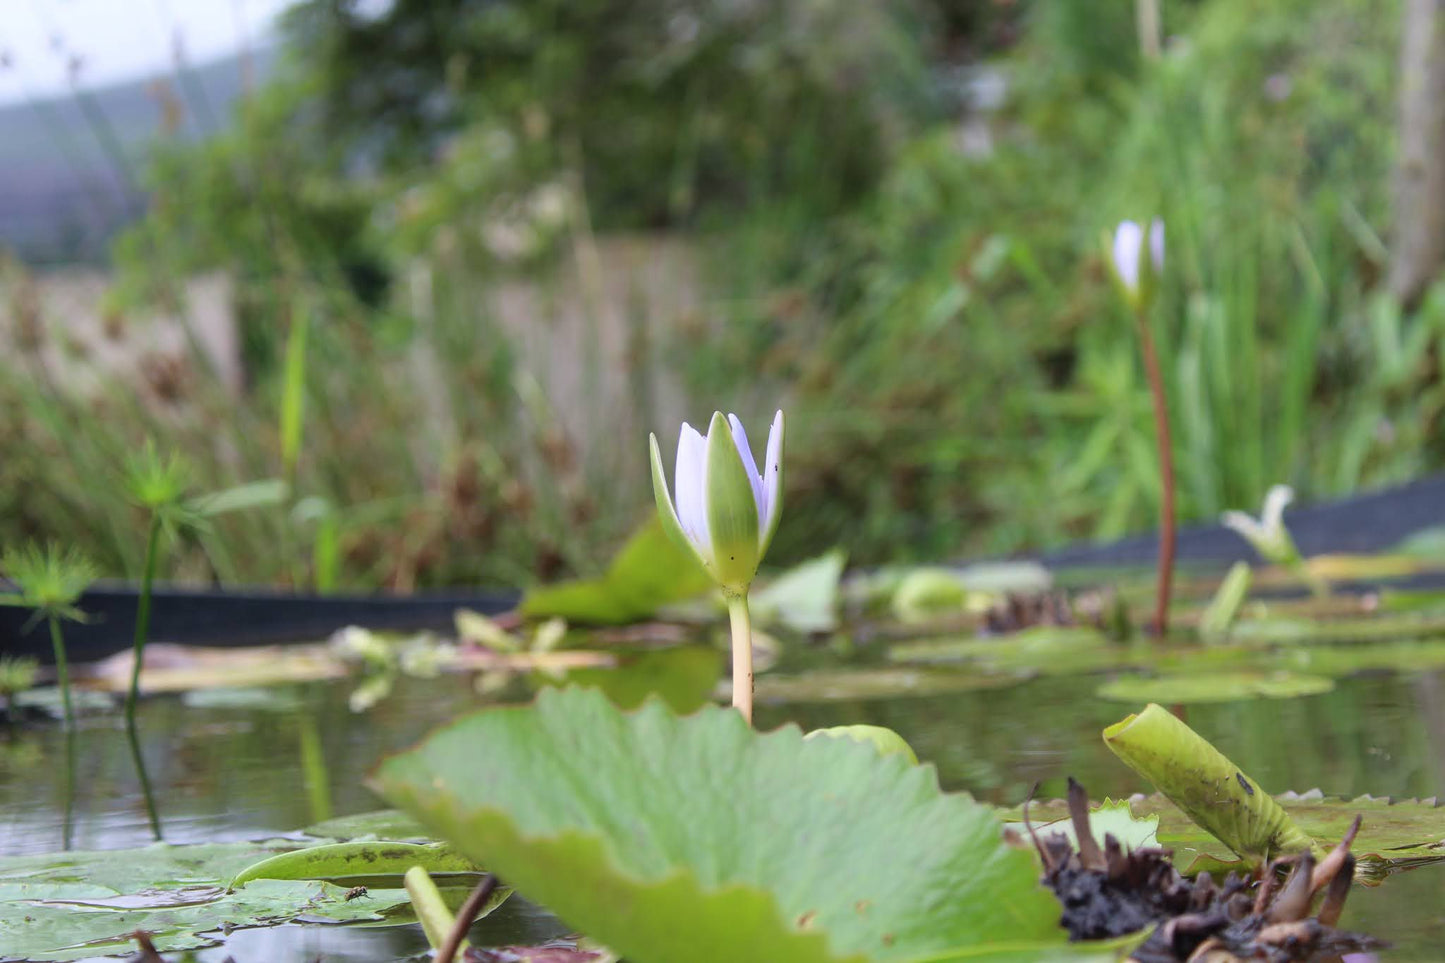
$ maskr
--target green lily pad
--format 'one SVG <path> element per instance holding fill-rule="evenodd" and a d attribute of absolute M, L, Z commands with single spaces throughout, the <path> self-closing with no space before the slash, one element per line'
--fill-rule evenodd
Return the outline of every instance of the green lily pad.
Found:
<path fill-rule="evenodd" d="M 777 624 L 801 633 L 818 633 L 830 631 L 837 627 L 839 584 L 846 562 L 846 552 L 834 550 L 790 569 L 751 593 L 749 605 L 753 618 L 761 624 Z"/>
<path fill-rule="evenodd" d="M 1445 666 L 1445 642 L 1435 641 L 1418 642 L 1390 642 L 1365 645 L 1338 645 L 1306 646 L 1289 649 L 1281 654 L 1280 661 L 1292 669 L 1333 676 L 1343 676 L 1367 670 L 1391 670 L 1403 672 L 1431 671 Z"/>
<path fill-rule="evenodd" d="M 1113 836 L 1127 851 L 1158 846 L 1159 817 L 1156 813 L 1135 817 L 1127 800 L 1107 800 L 1090 809 L 1090 830 L 1100 847 L 1104 847 L 1106 836 Z M 1041 812 L 1031 805 L 1028 814 L 1030 818 L 1027 824 L 1021 819 L 1008 824 L 1009 829 L 1022 835 L 1027 834 L 1031 825 L 1034 833 L 1040 836 L 1047 834 L 1064 834 L 1077 849 L 1079 839 L 1066 809 L 1061 815 L 1055 807 L 1041 806 L 1044 821 L 1040 821 Z"/>
<path fill-rule="evenodd" d="M 1345 617 L 1326 619 L 1282 618 L 1245 619 L 1237 622 L 1231 634 L 1232 640 L 1259 645 L 1272 645 L 1310 643 L 1361 643 L 1411 639 L 1429 639 L 1445 635 L 1445 614 L 1436 611 L 1389 613 L 1358 617 Z"/>
<path fill-rule="evenodd" d="M 484 710 L 438 731 L 416 748 L 384 762 L 369 781 L 375 790 L 575 927 L 638 963 L 735 963 L 739 960 L 804 963 L 937 959 L 1015 949 L 1061 955 L 1057 903 L 1039 884 L 1032 854 L 1006 844 L 992 811 L 964 795 L 941 793 L 934 770 L 846 739 L 805 739 L 795 726 L 756 734 L 731 710 L 710 707 L 680 719 L 655 700 L 626 715 L 593 690 L 543 691 L 533 707 Z"/>
<path fill-rule="evenodd" d="M 318 839 L 337 840 L 365 839 L 403 841 L 427 841 L 433 838 L 413 817 L 394 809 L 385 809 L 333 818 L 306 828 L 302 831 L 304 835 Z"/>
<path fill-rule="evenodd" d="M 432 874 L 459 873 L 481 874 L 484 870 L 445 844 L 425 844 L 385 841 L 350 841 L 309 847 L 266 857 L 244 868 L 229 884 L 229 889 L 238 889 L 258 879 L 311 880 L 336 881 L 364 877 L 402 876 L 412 866 L 420 866 Z"/>
<path fill-rule="evenodd" d="M 1081 627 L 1040 627 L 996 638 L 947 638 L 922 640 L 895 644 L 888 651 L 890 661 L 921 664 L 973 663 L 995 670 L 1031 669 L 1050 675 L 1084 672 L 1130 664 L 1140 657 L 1129 648 L 1112 642 L 1096 629 Z"/>
<path fill-rule="evenodd" d="M 1398 801 L 1365 795 L 1355 799 L 1327 798 L 1318 789 L 1305 793 L 1286 792 L 1273 797 L 1299 829 L 1325 846 L 1333 846 L 1344 834 L 1357 814 L 1364 818 L 1351 850 L 1358 860 L 1357 875 L 1365 883 L 1378 883 L 1393 873 L 1431 863 L 1445 863 L 1445 810 L 1435 799 Z M 1157 843 L 1176 852 L 1176 864 L 1191 873 L 1239 867 L 1232 853 L 1161 794 L 1137 795 L 1127 801 L 1134 818 L 1158 818 Z M 1030 803 L 1029 816 L 1036 829 L 1042 823 L 1067 818 L 1067 802 L 1061 799 Z M 1021 806 L 999 811 L 1002 819 L 1022 821 Z"/>
<path fill-rule="evenodd" d="M 1029 677 L 1023 673 L 995 674 L 991 673 L 900 667 L 872 667 L 857 669 L 818 670 L 791 676 L 760 675 L 755 682 L 755 699 L 760 702 L 800 703 L 806 702 L 859 701 L 914 696 L 918 697 L 1004 687 L 1019 684 Z"/>
<path fill-rule="evenodd" d="M 227 892 L 227 884 L 251 863 L 285 854 L 298 859 L 310 844 L 295 840 L 275 840 L 266 842 L 178 846 L 158 844 L 134 850 L 60 853 L 0 859 L 0 960 L 41 959 L 63 961 L 134 951 L 131 934 L 139 928 L 151 933 L 158 948 L 168 952 L 219 944 L 222 930 L 300 922 L 337 923 L 410 919 L 409 899 L 397 876 L 379 875 L 364 898 L 347 899 L 348 888 L 310 879 L 256 879 L 236 892 Z M 477 877 L 470 875 L 447 892 L 458 904 Z"/>
<path fill-rule="evenodd" d="M 1193 703 L 1232 701 L 1262 697 L 1287 698 L 1324 693 L 1333 690 L 1335 683 L 1329 677 L 1280 671 L 1270 672 L 1237 671 L 1197 673 L 1159 676 L 1128 675 L 1112 680 L 1098 687 L 1095 694 L 1103 699 L 1126 702 Z"/>
<path fill-rule="evenodd" d="M 528 590 L 520 605 L 521 613 L 531 618 L 561 617 L 570 622 L 589 624 L 624 624 L 649 618 L 662 606 L 692 597 L 710 589 L 712 582 L 693 555 L 670 539 L 655 517 L 637 531 L 613 560 L 605 573 L 597 578 L 576 580 Z"/>

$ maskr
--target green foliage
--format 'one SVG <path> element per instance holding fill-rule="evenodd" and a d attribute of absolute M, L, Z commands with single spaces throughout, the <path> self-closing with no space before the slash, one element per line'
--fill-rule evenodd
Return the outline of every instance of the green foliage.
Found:
<path fill-rule="evenodd" d="M 376 790 L 566 921 L 639 963 L 680 959 L 805 961 L 950 959 L 953 954 L 1007 951 L 1060 952 L 1056 903 L 1038 884 L 1031 855 L 1005 843 L 993 815 L 966 796 L 941 794 L 933 769 L 846 739 L 804 739 L 796 727 L 756 734 L 731 710 L 711 708 L 681 719 L 656 702 L 624 715 L 595 692 L 545 691 L 533 707 L 480 712 L 434 734 L 418 748 L 385 761 L 371 779 Z M 746 771 L 746 780 L 716 777 Z"/>
<path fill-rule="evenodd" d="M 0 557 L 0 572 L 15 584 L 18 592 L 0 598 L 0 604 L 8 604 L 31 608 L 43 616 L 83 620 L 83 615 L 77 607 L 80 596 L 99 574 L 93 564 L 77 550 L 51 543 L 43 547 L 34 544 L 6 549 Z"/>
<path fill-rule="evenodd" d="M 537 618 L 558 617 L 585 624 L 623 624 L 648 618 L 662 606 L 696 596 L 707 590 L 713 583 L 691 552 L 670 538 L 656 519 L 649 519 L 622 548 L 602 576 L 532 589 L 524 595 L 520 608 L 524 615 Z"/>

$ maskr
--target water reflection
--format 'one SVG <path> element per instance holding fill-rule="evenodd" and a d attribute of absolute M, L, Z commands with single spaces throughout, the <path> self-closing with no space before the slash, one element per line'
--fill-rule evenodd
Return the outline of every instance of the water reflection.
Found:
<path fill-rule="evenodd" d="M 284 700 L 186 705 L 177 697 L 148 698 L 139 708 L 139 732 L 157 793 L 166 802 L 168 842 L 195 842 L 256 838 L 379 806 L 361 780 L 382 755 L 416 742 L 429 728 L 478 701 L 466 679 L 399 680 L 394 694 L 364 717 L 349 712 L 345 685 L 318 683 L 292 688 Z M 965 693 L 819 704 L 760 704 L 758 726 L 866 723 L 894 728 L 912 743 L 921 758 L 935 762 L 943 784 L 998 804 L 1018 804 L 1036 780 L 1045 795 L 1061 795 L 1068 774 L 1113 795 L 1147 789 L 1104 746 L 1098 732 L 1130 711 L 1128 706 L 1092 698 L 1098 678 L 1054 678 Z M 1259 699 L 1189 707 L 1189 721 L 1271 791 L 1318 788 L 1329 795 L 1445 796 L 1445 674 L 1410 677 L 1369 676 L 1343 680 L 1333 692 L 1291 700 Z M 73 809 L 66 808 L 67 768 L 52 764 L 67 747 L 61 726 L 9 733 L 0 743 L 0 854 L 53 851 L 62 832 L 80 849 L 106 849 L 145 845 L 151 838 L 146 809 L 119 717 L 83 717 L 81 738 L 74 744 L 76 775 Z M 426 948 L 416 927 L 288 927 L 234 933 L 223 951 L 201 953 L 200 961 L 241 960 L 400 959 Z M 1431 866 L 1352 896 L 1345 924 L 1388 935 L 1400 948 L 1389 959 L 1430 959 L 1445 936 L 1445 918 L 1438 911 L 1442 874 Z M 559 932 L 558 923 L 520 900 L 483 924 L 499 944 L 546 938 Z"/>

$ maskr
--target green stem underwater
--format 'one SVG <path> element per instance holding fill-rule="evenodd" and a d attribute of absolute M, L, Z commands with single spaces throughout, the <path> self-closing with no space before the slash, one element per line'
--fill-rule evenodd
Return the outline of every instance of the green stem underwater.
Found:
<path fill-rule="evenodd" d="M 159 511 L 152 514 L 137 608 L 133 645 L 133 662 L 124 710 L 125 724 L 128 742 L 141 785 L 153 838 L 158 841 L 162 838 L 159 818 L 140 747 L 135 715 L 139 689 L 139 680 L 144 658 L 144 651 L 148 638 L 152 592 L 162 527 Z"/>
<path fill-rule="evenodd" d="M 65 729 L 69 732 L 73 732 L 75 727 L 66 651 L 58 616 L 50 613 L 48 620 L 55 661 L 58 685 L 61 691 Z"/>
<path fill-rule="evenodd" d="M 741 594 L 727 598 L 731 629 L 733 706 L 740 711 L 748 725 L 752 726 L 753 706 L 753 683 L 752 644 L 749 612 L 746 591 Z"/>
<path fill-rule="evenodd" d="M 1146 312 L 1142 308 L 1135 311 L 1144 363 L 1152 397 L 1161 480 L 1160 525 L 1160 540 L 1155 612 L 1153 626 L 1158 637 L 1162 639 L 1167 635 L 1175 546 L 1175 489 L 1172 445 L 1165 392 L 1157 355 Z"/>

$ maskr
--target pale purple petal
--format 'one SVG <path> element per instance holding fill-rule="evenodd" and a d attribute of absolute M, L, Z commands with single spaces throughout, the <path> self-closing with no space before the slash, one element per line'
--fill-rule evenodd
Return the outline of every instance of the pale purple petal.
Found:
<path fill-rule="evenodd" d="M 779 493 L 781 450 L 783 441 L 783 415 L 780 409 L 776 413 L 770 429 L 765 456 L 760 534 L 764 535 L 771 530 L 779 505 Z"/>
<path fill-rule="evenodd" d="M 758 513 L 760 527 L 762 527 L 764 515 L 764 501 L 762 481 L 742 423 L 735 414 L 729 414 L 728 418 L 734 443 L 739 453 L 752 487 L 755 503 Z"/>
<path fill-rule="evenodd" d="M 1140 252 L 1143 241 L 1143 229 L 1135 222 L 1126 219 L 1120 223 L 1115 231 L 1112 254 L 1116 271 L 1123 285 L 1130 291 L 1136 291 L 1139 286 Z"/>
<path fill-rule="evenodd" d="M 1151 222 L 1149 234 L 1149 246 L 1154 269 L 1157 272 L 1162 272 L 1165 259 L 1165 247 L 1164 222 L 1156 216 Z"/>
<path fill-rule="evenodd" d="M 710 552 L 710 539 L 707 520 L 705 494 L 705 465 L 706 447 L 703 437 L 685 422 L 680 430 L 675 477 L 675 505 L 680 526 L 691 541 L 705 553 Z"/>

